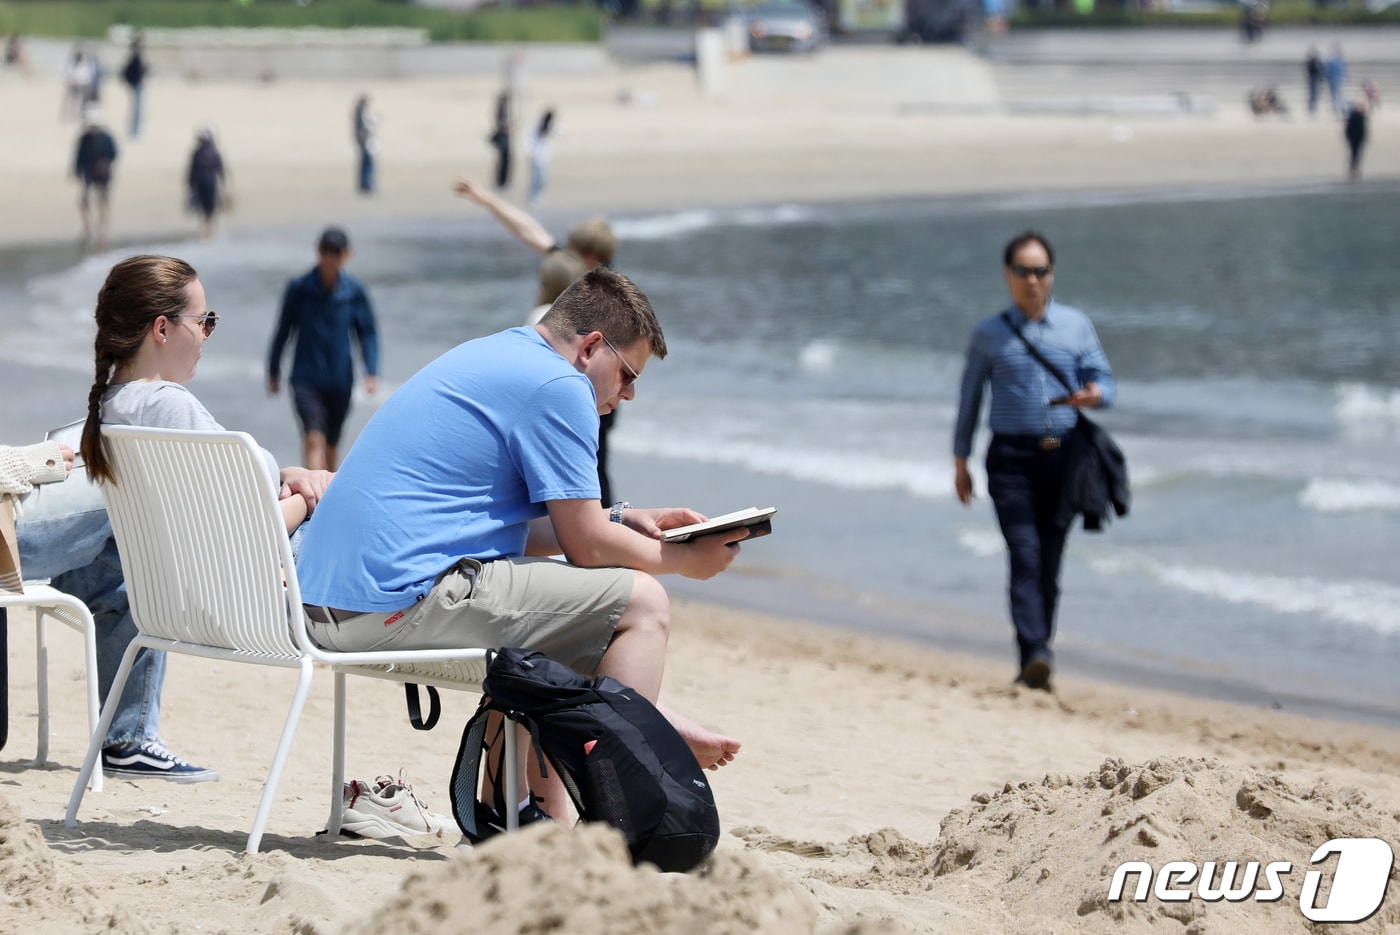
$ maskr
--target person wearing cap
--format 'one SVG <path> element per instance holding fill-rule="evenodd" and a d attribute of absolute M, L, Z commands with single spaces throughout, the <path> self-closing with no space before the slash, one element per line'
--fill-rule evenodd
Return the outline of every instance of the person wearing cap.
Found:
<path fill-rule="evenodd" d="M 376 324 L 369 296 L 363 285 L 342 269 L 350 256 L 349 235 L 340 227 L 328 227 L 319 237 L 317 266 L 289 282 L 283 297 L 280 315 L 269 347 L 267 371 L 267 389 L 272 396 L 279 392 L 282 356 L 288 340 L 296 336 L 290 380 L 292 400 L 301 427 L 304 455 L 303 464 L 310 469 L 334 471 L 339 461 L 339 447 L 355 384 L 350 337 L 357 339 L 365 372 L 364 389 L 371 396 L 377 391 L 379 345 Z"/>
<path fill-rule="evenodd" d="M 109 187 L 112 175 L 112 167 L 118 153 L 114 138 L 100 123 L 100 111 L 96 104 L 89 104 L 83 110 L 84 128 L 78 139 L 74 160 L 73 174 L 82 184 L 79 204 L 83 227 L 83 239 L 86 243 L 95 236 L 98 249 L 105 248 L 108 238 L 109 208 Z M 96 201 L 96 224 L 94 225 L 91 210 Z"/>
<path fill-rule="evenodd" d="M 215 143 L 212 131 L 206 127 L 198 129 L 196 145 L 191 157 L 187 175 L 190 206 L 201 216 L 201 237 L 206 240 L 211 239 L 214 231 L 214 219 L 222 204 L 221 191 L 226 185 L 226 172 L 222 157 Z"/>

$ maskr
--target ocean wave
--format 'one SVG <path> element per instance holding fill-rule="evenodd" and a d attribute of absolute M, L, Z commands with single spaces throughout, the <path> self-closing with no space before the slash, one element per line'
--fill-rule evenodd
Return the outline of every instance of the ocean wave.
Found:
<path fill-rule="evenodd" d="M 1338 421 L 1352 434 L 1361 433 L 1374 434 L 1377 429 L 1388 435 L 1400 428 L 1400 389 L 1375 387 L 1357 383 L 1342 383 L 1337 386 L 1336 392 L 1337 398 L 1334 411 Z"/>
<path fill-rule="evenodd" d="M 1376 480 L 1355 480 L 1311 479 L 1299 495 L 1298 502 L 1303 507 L 1320 512 L 1354 512 L 1378 510 L 1394 511 L 1400 509 L 1400 486 Z"/>
<path fill-rule="evenodd" d="M 737 467 L 755 472 L 856 490 L 899 490 L 924 499 L 948 497 L 952 488 L 952 466 L 931 465 L 929 461 L 895 459 L 875 454 L 843 452 L 791 446 L 780 447 L 749 441 L 668 436 L 632 431 L 618 431 L 610 439 L 610 447 L 628 454 L 689 461 L 696 463 Z"/>
<path fill-rule="evenodd" d="M 1119 554 L 1090 558 L 1090 567 L 1101 574 L 1142 576 L 1174 589 L 1241 605 L 1250 605 L 1288 614 L 1313 615 L 1335 622 L 1387 634 L 1400 633 L 1400 587 L 1373 581 L 1327 581 L 1305 576 L 1295 577 L 1237 572 L 1208 567 L 1162 563 L 1139 556 Z"/>
<path fill-rule="evenodd" d="M 727 226 L 761 226 L 793 223 L 809 218 L 811 211 L 798 205 L 785 204 L 776 206 L 711 210 L 687 210 L 663 215 L 615 220 L 612 225 L 620 240 L 659 240 L 683 236 L 703 229 Z"/>

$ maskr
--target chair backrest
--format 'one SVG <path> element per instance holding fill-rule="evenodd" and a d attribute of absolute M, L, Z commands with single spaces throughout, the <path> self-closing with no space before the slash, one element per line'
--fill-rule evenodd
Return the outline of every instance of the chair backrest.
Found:
<path fill-rule="evenodd" d="M 245 433 L 190 431 L 123 426 L 103 426 L 103 442 L 117 480 L 101 485 L 120 553 L 134 621 L 143 634 L 262 656 L 300 657 L 292 627 L 301 625 L 301 600 L 285 524 L 267 476 L 263 456 L 251 437 Z"/>

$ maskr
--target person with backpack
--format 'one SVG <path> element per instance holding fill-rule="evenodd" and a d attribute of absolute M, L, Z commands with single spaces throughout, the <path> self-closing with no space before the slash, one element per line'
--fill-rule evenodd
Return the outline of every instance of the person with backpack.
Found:
<path fill-rule="evenodd" d="M 93 104 L 84 108 L 84 128 L 78 139 L 74 160 L 73 175 L 83 184 L 79 204 L 83 227 L 82 240 L 86 243 L 94 238 L 99 249 L 104 249 L 108 241 L 109 211 L 109 188 L 112 177 L 112 168 L 117 156 L 117 147 L 112 136 L 100 123 L 100 112 Z M 94 225 L 92 213 L 95 201 L 96 222 Z"/>
<path fill-rule="evenodd" d="M 122 78 L 131 91 L 130 137 L 135 138 L 139 136 L 141 123 L 144 80 L 149 70 L 144 58 L 143 49 L 143 37 L 138 33 L 131 41 L 128 58 L 122 70 Z"/>
<path fill-rule="evenodd" d="M 599 415 L 632 398 L 647 362 L 668 352 L 660 326 L 647 297 L 625 276 L 600 266 L 561 293 L 538 325 L 517 327 L 460 344 L 420 370 L 380 406 L 349 451 L 303 540 L 297 567 L 311 637 L 327 649 L 351 652 L 388 648 L 512 647 L 536 650 L 582 674 L 609 676 L 654 703 L 660 693 L 669 627 L 669 598 L 655 575 L 671 573 L 707 580 L 731 565 L 748 530 L 697 538 L 681 545 L 662 542 L 662 530 L 705 520 L 690 508 L 636 509 L 626 502 L 600 507 L 596 452 Z M 716 768 L 734 759 L 741 742 L 661 707 L 702 768 Z M 569 800 L 554 774 L 533 786 L 522 817 L 538 817 L 533 796 L 540 797 L 546 815 L 564 817 Z"/>

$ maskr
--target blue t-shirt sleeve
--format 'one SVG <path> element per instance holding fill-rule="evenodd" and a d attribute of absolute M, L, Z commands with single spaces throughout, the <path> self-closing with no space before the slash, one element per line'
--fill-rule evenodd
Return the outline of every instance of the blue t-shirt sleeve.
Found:
<path fill-rule="evenodd" d="M 526 485 L 531 503 L 542 503 L 555 500 L 596 499 L 601 495 L 597 472 L 597 445 L 599 421 L 594 394 L 581 374 L 552 379 L 540 387 L 522 408 L 507 439 L 508 451 Z"/>

